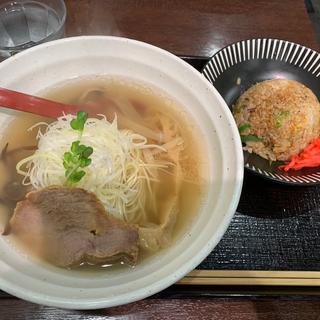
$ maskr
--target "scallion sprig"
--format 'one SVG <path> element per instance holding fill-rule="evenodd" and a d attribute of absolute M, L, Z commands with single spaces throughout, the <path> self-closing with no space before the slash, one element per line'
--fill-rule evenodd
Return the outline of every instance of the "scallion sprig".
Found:
<path fill-rule="evenodd" d="M 79 111 L 77 114 L 76 118 L 71 121 L 70 124 L 73 129 L 79 131 L 82 135 L 82 133 L 84 129 L 85 122 L 87 121 L 88 117 L 88 113 L 87 113 L 84 111 Z"/>
<path fill-rule="evenodd" d="M 71 146 L 70 151 L 64 153 L 63 165 L 65 169 L 65 175 L 67 184 L 70 184 L 78 182 L 82 179 L 85 174 L 85 170 L 80 170 L 90 165 L 92 161 L 90 157 L 93 152 L 93 148 L 82 144 L 81 145 L 79 140 L 72 142 Z M 79 131 L 81 137 L 83 132 L 85 123 L 88 117 L 87 113 L 83 111 L 79 111 L 77 114 L 77 117 L 70 122 L 70 126 L 75 130 Z"/>

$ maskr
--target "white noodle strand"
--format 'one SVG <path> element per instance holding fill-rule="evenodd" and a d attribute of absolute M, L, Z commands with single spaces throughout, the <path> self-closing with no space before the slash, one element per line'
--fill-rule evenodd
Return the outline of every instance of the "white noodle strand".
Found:
<path fill-rule="evenodd" d="M 144 155 L 145 150 L 157 150 L 156 153 L 166 152 L 166 148 L 153 144 L 147 144 L 147 139 L 143 136 L 128 130 L 118 130 L 117 117 L 111 122 L 107 121 L 106 117 L 99 118 L 88 118 L 81 139 L 81 144 L 93 147 L 92 163 L 84 169 L 85 175 L 75 186 L 83 188 L 96 194 L 103 204 L 108 212 L 121 219 L 131 222 L 137 221 L 141 216 L 145 215 L 144 208 L 148 192 L 151 193 L 151 181 L 156 181 L 156 175 L 152 171 L 168 168 L 168 161 L 154 160 L 153 156 L 146 157 Z M 42 122 L 35 125 L 30 129 L 40 126 L 44 131 L 38 130 L 38 148 L 34 154 L 20 161 L 17 165 L 17 172 L 24 176 L 23 185 L 32 185 L 35 190 L 52 185 L 64 185 L 66 180 L 63 162 L 64 153 L 70 150 L 71 143 L 79 139 L 78 132 L 70 128 L 70 121 L 75 118 L 72 114 L 62 115 L 56 122 L 48 124 Z M 153 151 L 148 154 L 153 155 Z M 42 125 L 46 125 L 43 129 Z"/>

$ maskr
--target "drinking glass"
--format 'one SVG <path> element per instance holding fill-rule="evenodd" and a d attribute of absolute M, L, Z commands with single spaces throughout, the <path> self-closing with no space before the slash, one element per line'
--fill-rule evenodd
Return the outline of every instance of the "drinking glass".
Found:
<path fill-rule="evenodd" d="M 33 1 L 29 0 L 3 1 L 0 0 L 0 55 L 2 58 L 6 58 L 20 51 L 41 43 L 60 38 L 64 35 L 64 27 L 66 16 L 66 7 L 63 0 L 39 0 Z"/>

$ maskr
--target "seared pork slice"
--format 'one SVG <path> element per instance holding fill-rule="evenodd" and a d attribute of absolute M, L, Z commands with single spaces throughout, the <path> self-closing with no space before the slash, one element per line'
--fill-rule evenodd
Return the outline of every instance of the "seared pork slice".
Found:
<path fill-rule="evenodd" d="M 9 229 L 11 234 L 28 249 L 35 254 L 55 265 L 63 267 L 77 266 L 82 263 L 101 264 L 122 260 L 131 264 L 136 263 L 138 255 L 138 228 L 115 218 L 106 212 L 102 204 L 94 194 L 79 188 L 72 188 L 53 186 L 37 191 L 28 193 L 25 200 L 18 203 L 15 209 L 14 214 L 10 221 Z"/>

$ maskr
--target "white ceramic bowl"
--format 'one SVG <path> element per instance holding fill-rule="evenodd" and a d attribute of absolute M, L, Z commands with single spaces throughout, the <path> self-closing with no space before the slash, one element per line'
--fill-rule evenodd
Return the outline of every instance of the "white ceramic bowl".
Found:
<path fill-rule="evenodd" d="M 135 301 L 151 295 L 173 284 L 197 266 L 215 247 L 225 232 L 238 204 L 243 180 L 243 158 L 241 145 L 236 126 L 227 105 L 212 85 L 194 69 L 182 60 L 166 51 L 144 43 L 123 38 L 95 36 L 61 39 L 32 48 L 10 58 L 0 64 L 0 86 L 32 94 L 65 80 L 90 75 L 111 74 L 125 76 L 144 81 L 162 89 L 186 107 L 204 133 L 210 166 L 207 176 L 210 183 L 208 197 L 187 233 L 174 245 L 130 271 L 88 273 L 64 270 L 40 264 L 18 252 L 0 236 L 0 289 L 21 298 L 41 304 L 74 309 L 89 309 L 114 306 Z M 1 112 L 0 117 L 0 136 L 12 117 L 9 112 Z"/>

